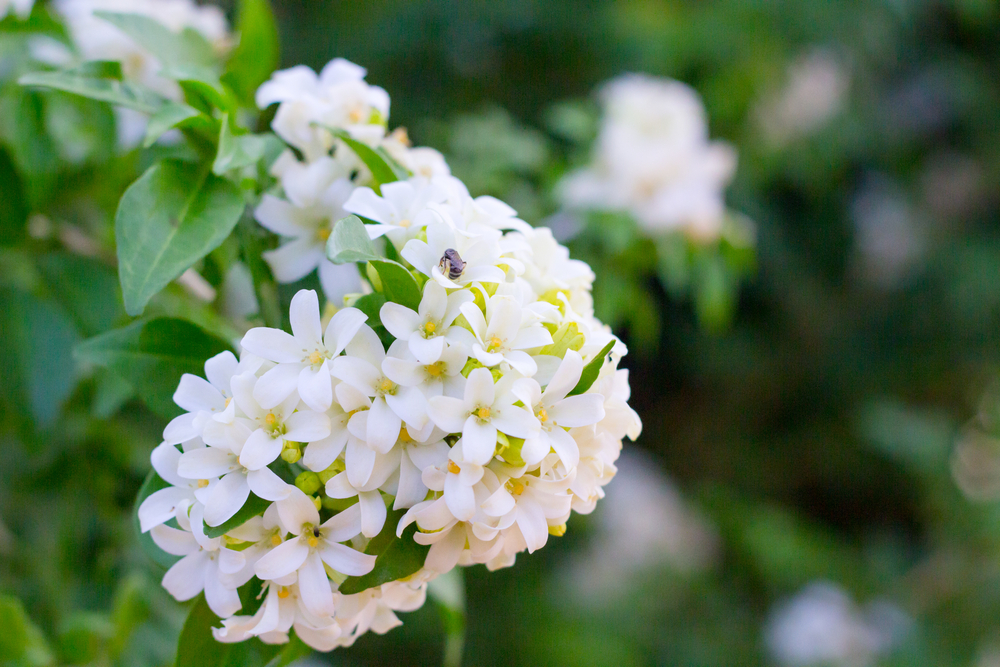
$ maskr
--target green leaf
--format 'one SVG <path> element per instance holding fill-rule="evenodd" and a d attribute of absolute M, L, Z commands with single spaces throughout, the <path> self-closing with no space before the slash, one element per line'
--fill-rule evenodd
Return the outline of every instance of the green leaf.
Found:
<path fill-rule="evenodd" d="M 614 345 L 617 341 L 613 339 L 584 367 L 579 382 L 569 393 L 570 396 L 584 393 L 590 388 L 597 379 L 607 357 Z"/>
<path fill-rule="evenodd" d="M 5 149 L 0 148 L 0 245 L 10 245 L 18 242 L 26 237 L 26 228 L 29 210 L 21 179 L 11 158 Z"/>
<path fill-rule="evenodd" d="M 179 637 L 175 666 L 180 667 L 251 667 L 269 664 L 284 648 L 280 645 L 268 645 L 255 638 L 250 640 L 234 644 L 227 644 L 216 641 L 211 632 L 211 627 L 222 627 L 221 619 L 214 614 L 208 606 L 203 594 L 198 596 L 190 610 Z"/>
<path fill-rule="evenodd" d="M 194 65 L 181 65 L 165 69 L 160 74 L 166 77 L 173 79 L 178 82 L 183 91 L 188 102 L 207 114 L 211 114 L 214 108 L 233 113 L 237 110 L 237 103 L 231 92 L 225 88 L 213 69 Z"/>
<path fill-rule="evenodd" d="M 140 85 L 111 78 L 98 77 L 91 74 L 92 68 L 81 68 L 74 70 L 47 72 L 35 72 L 24 75 L 17 80 L 23 86 L 27 86 L 54 89 L 96 100 L 106 102 L 151 114 L 155 113 L 164 103 L 164 98 L 150 89 Z"/>
<path fill-rule="evenodd" d="M 50 294 L 72 317 L 79 331 L 86 336 L 93 336 L 108 330 L 127 318 L 118 291 L 118 280 L 113 270 L 100 261 L 66 252 L 53 252 L 36 257 L 36 266 L 42 276 Z"/>
<path fill-rule="evenodd" d="M 252 518 L 263 514 L 272 503 L 270 501 L 264 500 L 251 493 L 242 508 L 232 517 L 218 526 L 212 527 L 205 525 L 205 535 L 210 538 L 218 537 L 233 529 L 242 525 Z"/>
<path fill-rule="evenodd" d="M 365 553 L 377 555 L 373 571 L 361 577 L 348 577 L 339 587 L 340 592 L 346 594 L 358 593 L 369 588 L 409 576 L 418 571 L 424 564 L 429 547 L 417 543 L 412 539 L 417 529 L 415 522 L 408 526 L 400 537 L 396 537 L 396 528 L 404 512 L 400 511 L 390 511 L 381 532 L 368 543 Z"/>
<path fill-rule="evenodd" d="M 205 360 L 230 348 L 227 343 L 185 320 L 167 318 L 137 321 L 124 328 L 114 330 L 82 342 L 75 347 L 74 354 L 78 359 L 107 368 L 130 383 L 151 409 L 165 418 L 172 418 L 183 411 L 173 403 L 172 397 L 184 372 L 203 376 Z"/>
<path fill-rule="evenodd" d="M 382 290 L 388 300 L 402 305 L 414 311 L 418 309 L 421 299 L 421 290 L 414 276 L 402 265 L 393 261 L 380 259 L 370 261 L 377 271 L 382 284 Z"/>
<path fill-rule="evenodd" d="M 218 151 L 212 168 L 214 174 L 221 176 L 234 169 L 240 169 L 257 163 L 268 153 L 269 143 L 280 140 L 270 134 L 257 135 L 253 134 L 234 134 L 230 126 L 229 115 L 224 113 L 220 134 Z"/>
<path fill-rule="evenodd" d="M 190 126 L 198 122 L 197 118 L 212 122 L 209 118 L 205 117 L 200 111 L 188 105 L 170 101 L 164 104 L 149 120 L 143 145 L 147 148 L 151 146 L 164 134 L 171 129 Z"/>
<path fill-rule="evenodd" d="M 370 170 L 374 179 L 373 190 L 380 194 L 380 185 L 408 178 L 409 174 L 381 149 L 374 149 L 363 143 L 352 138 L 349 133 L 343 130 L 332 130 L 333 134 L 347 145 Z"/>
<path fill-rule="evenodd" d="M 0 635 L 0 659 L 4 664 L 19 667 L 42 667 L 54 664 L 55 659 L 42 633 L 28 616 L 20 600 L 10 595 L 0 595 L 0 627 L 4 628 Z"/>
<path fill-rule="evenodd" d="M 283 646 L 279 654 L 267 663 L 265 667 L 286 667 L 300 658 L 312 655 L 313 649 L 307 645 L 296 635 L 291 634 L 289 643 Z"/>
<path fill-rule="evenodd" d="M 234 91 L 244 105 L 252 108 L 256 106 L 254 98 L 257 88 L 267 80 L 280 64 L 280 52 L 279 35 L 274 16 L 268 0 L 241 0 L 238 7 L 236 29 L 239 35 L 239 41 L 230 58 L 223 79 Z"/>
<path fill-rule="evenodd" d="M 155 470 L 150 470 L 136 497 L 131 514 L 133 527 L 143 552 L 160 567 L 167 569 L 180 559 L 180 557 L 166 553 L 155 544 L 149 532 L 142 533 L 138 516 L 138 510 L 143 501 L 157 491 L 167 488 L 170 484 L 158 476 Z"/>
<path fill-rule="evenodd" d="M 116 215 L 115 228 L 120 277 L 126 311 L 133 316 L 141 314 L 150 298 L 225 240 L 239 220 L 245 206 L 241 191 L 232 183 L 208 173 L 189 163 L 176 160 L 164 160 L 154 165 L 129 187 L 122 198 Z"/>
<path fill-rule="evenodd" d="M 327 243 L 326 253 L 331 262 L 335 264 L 340 264 L 378 260 L 383 258 L 377 254 L 374 245 L 369 237 L 364 224 L 358 216 L 352 215 L 338 221 L 334 226 Z"/>
<path fill-rule="evenodd" d="M 148 51 L 166 68 L 185 65 L 197 65 L 209 67 L 218 64 L 212 45 L 198 32 L 187 27 L 181 33 L 174 32 L 151 18 L 137 14 L 98 11 L 93 14 L 111 23 Z"/>
<path fill-rule="evenodd" d="M 31 416 L 37 424 L 44 426 L 51 424 L 59 414 L 62 404 L 73 390 L 76 370 L 71 351 L 79 338 L 71 320 L 58 306 L 33 294 L 18 290 L 0 289 L 0 329 L 3 333 L 4 354 L 0 356 L 0 381 L 3 387 L 0 399 L 18 420 L 28 422 L 27 415 Z"/>
<path fill-rule="evenodd" d="M 387 300 L 384 295 L 377 293 L 373 293 L 362 296 L 352 306 L 362 311 L 368 317 L 367 324 L 373 327 L 381 324 L 380 319 L 380 311 L 382 306 Z"/>

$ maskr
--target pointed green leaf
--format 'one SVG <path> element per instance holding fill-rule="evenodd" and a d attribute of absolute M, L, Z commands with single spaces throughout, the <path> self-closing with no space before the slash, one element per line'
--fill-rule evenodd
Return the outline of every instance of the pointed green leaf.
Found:
<path fill-rule="evenodd" d="M 417 543 L 412 539 L 417 529 L 415 522 L 408 526 L 400 537 L 396 537 L 396 528 L 404 512 L 400 511 L 390 511 L 381 532 L 368 543 L 365 553 L 377 555 L 375 566 L 371 572 L 361 577 L 348 577 L 339 587 L 340 592 L 346 594 L 354 594 L 382 584 L 410 576 L 423 567 L 429 547 Z"/>
<path fill-rule="evenodd" d="M 388 300 L 398 303 L 417 312 L 422 295 L 420 288 L 412 273 L 400 264 L 389 260 L 370 260 L 377 271 L 382 284 L 382 291 Z"/>
<path fill-rule="evenodd" d="M 182 32 L 174 32 L 152 18 L 138 14 L 97 11 L 94 15 L 111 23 L 156 57 L 165 68 L 181 65 L 198 65 L 210 67 L 217 64 L 217 59 L 211 45 L 198 31 L 186 27 Z"/>
<path fill-rule="evenodd" d="M 212 122 L 198 110 L 188 105 L 174 102 L 167 102 L 149 119 L 144 140 L 144 147 L 151 147 L 165 132 L 178 127 L 186 127 L 196 123 L 198 118 L 208 122 Z"/>
<path fill-rule="evenodd" d="M 578 384 L 570 391 L 568 395 L 577 395 L 586 392 L 593 384 L 597 379 L 607 357 L 617 341 L 613 339 L 584 367 Z"/>
<path fill-rule="evenodd" d="M 172 397 L 184 372 L 203 376 L 205 360 L 230 348 L 227 343 L 186 320 L 170 318 L 137 321 L 124 328 L 113 330 L 85 341 L 76 346 L 74 353 L 77 359 L 107 368 L 131 384 L 151 409 L 165 418 L 172 418 L 183 411 L 174 404 Z"/>
<path fill-rule="evenodd" d="M 40 629 L 32 622 L 20 600 L 10 595 L 0 595 L 0 627 L 4 628 L 0 635 L 0 658 L 4 665 L 15 667 L 44 667 L 55 664 L 55 658 Z"/>
<path fill-rule="evenodd" d="M 239 42 L 228 62 L 226 72 L 222 79 L 229 84 L 245 106 L 256 107 L 254 98 L 257 88 L 267 80 L 280 64 L 280 54 L 279 35 L 272 10 L 267 0 L 241 0 L 238 5 L 236 31 L 239 36 Z"/>
<path fill-rule="evenodd" d="M 97 77 L 82 70 L 74 70 L 43 72 L 34 72 L 24 75 L 18 79 L 19 85 L 53 89 L 137 110 L 144 113 L 154 114 L 164 103 L 164 98 L 150 89 L 140 85 L 111 78 Z"/>
<path fill-rule="evenodd" d="M 155 470 L 151 469 L 137 495 L 133 506 L 132 517 L 133 528 L 138 538 L 140 545 L 144 552 L 151 560 L 164 569 L 168 569 L 181 558 L 180 557 L 169 554 L 160 549 L 153 540 L 149 532 L 142 533 L 137 511 L 144 500 L 157 491 L 167 488 L 171 485 L 158 476 Z"/>
<path fill-rule="evenodd" d="M 218 526 L 212 527 L 205 525 L 205 535 L 210 538 L 220 537 L 229 531 L 242 525 L 252 518 L 263 514 L 272 503 L 270 501 L 264 500 L 251 493 L 242 508 L 232 517 Z"/>
<path fill-rule="evenodd" d="M 336 222 L 327 243 L 327 257 L 335 264 L 362 262 L 382 259 L 377 253 L 363 222 L 357 216 L 353 215 Z"/>
<path fill-rule="evenodd" d="M 279 140 L 272 134 L 247 134 L 237 135 L 232 132 L 228 114 L 224 114 L 220 134 L 218 151 L 213 166 L 213 173 L 220 176 L 234 169 L 239 169 L 257 163 L 269 153 L 269 144 Z"/>
<path fill-rule="evenodd" d="M 221 244 L 236 225 L 245 207 L 242 193 L 234 184 L 204 171 L 195 165 L 177 160 L 165 160 L 156 164 L 127 189 L 119 205 L 115 225 L 120 278 L 126 311 L 134 316 L 142 313 L 149 299 L 201 258 Z"/>
<path fill-rule="evenodd" d="M 368 318 L 366 324 L 373 327 L 381 324 L 380 319 L 380 313 L 381 307 L 387 300 L 384 295 L 377 293 L 373 293 L 362 296 L 352 305 L 363 312 Z"/>
<path fill-rule="evenodd" d="M 371 171 L 374 179 L 373 189 L 380 194 L 380 185 L 408 178 L 409 174 L 383 150 L 372 148 L 362 142 L 356 140 L 347 132 L 343 130 L 333 130 L 333 134 L 345 143 Z"/>

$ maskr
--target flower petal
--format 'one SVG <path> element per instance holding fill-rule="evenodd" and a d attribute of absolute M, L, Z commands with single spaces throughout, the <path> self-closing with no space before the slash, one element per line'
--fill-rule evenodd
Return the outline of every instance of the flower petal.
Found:
<path fill-rule="evenodd" d="M 276 459 L 283 449 L 283 440 L 279 438 L 272 438 L 261 429 L 257 429 L 250 436 L 244 445 L 239 458 L 240 464 L 250 470 L 256 470 L 265 467 Z"/>
<path fill-rule="evenodd" d="M 319 553 L 325 563 L 338 572 L 352 576 L 362 576 L 372 571 L 377 556 L 364 554 L 344 545 L 326 542 L 322 547 Z"/>
<path fill-rule="evenodd" d="M 286 499 L 290 494 L 293 487 L 285 482 L 276 474 L 268 468 L 266 467 L 257 470 L 247 472 L 247 482 L 251 491 L 260 498 L 270 501 L 277 501 Z"/>
<path fill-rule="evenodd" d="M 308 410 L 300 410 L 285 418 L 286 431 L 282 439 L 294 442 L 312 442 L 328 437 L 331 431 L 330 419 L 325 413 Z"/>
<path fill-rule="evenodd" d="M 322 333 L 319 309 L 319 303 L 317 293 L 313 290 L 302 289 L 298 291 L 293 297 L 290 304 L 289 319 L 293 335 L 300 347 L 310 351 L 322 345 Z"/>
<path fill-rule="evenodd" d="M 332 317 L 325 331 L 324 338 L 326 347 L 332 355 L 338 355 L 351 343 L 367 319 L 367 315 L 355 308 L 343 308 Z"/>
<path fill-rule="evenodd" d="M 386 520 L 387 512 L 385 504 L 379 491 L 376 490 L 359 493 L 359 504 L 361 507 L 361 531 L 363 535 L 369 538 L 375 537 L 381 530 Z"/>
<path fill-rule="evenodd" d="M 299 594 L 303 605 L 309 612 L 321 617 L 332 616 L 336 612 L 332 590 L 319 553 L 309 553 L 298 571 Z"/>
<path fill-rule="evenodd" d="M 309 547 L 300 539 L 290 539 L 277 546 L 262 557 L 255 565 L 255 572 L 258 577 L 264 580 L 271 580 L 280 578 L 298 570 L 309 555 Z"/>
<path fill-rule="evenodd" d="M 194 597 L 203 590 L 206 576 L 205 571 L 208 562 L 208 556 L 206 552 L 197 552 L 186 556 L 172 566 L 166 573 L 161 582 L 162 586 L 178 601 L 185 601 Z"/>
<path fill-rule="evenodd" d="M 263 327 L 252 328 L 246 333 L 241 341 L 242 348 L 265 359 L 278 363 L 302 362 L 304 351 L 302 345 L 291 335 L 281 330 Z"/>
<path fill-rule="evenodd" d="M 420 327 L 420 316 L 412 310 L 394 302 L 386 302 L 380 309 L 380 319 L 383 325 L 395 338 L 405 340 Z"/>
<path fill-rule="evenodd" d="M 246 476 L 240 471 L 227 474 L 215 485 L 205 503 L 204 520 L 211 527 L 219 526 L 238 512 L 242 508 L 249 496 L 250 490 Z"/>
<path fill-rule="evenodd" d="M 368 415 L 366 440 L 369 447 L 381 454 L 387 453 L 395 444 L 398 439 L 402 423 L 400 418 L 388 405 L 385 397 L 379 396 L 374 399 Z"/>
<path fill-rule="evenodd" d="M 493 457 L 497 442 L 497 427 L 491 422 L 481 423 L 477 417 L 470 415 L 465 422 L 462 433 L 463 450 L 465 461 L 485 466 Z"/>
<path fill-rule="evenodd" d="M 143 501 L 138 510 L 141 532 L 145 533 L 155 526 L 165 523 L 174 517 L 177 506 L 184 500 L 193 501 L 191 490 L 186 487 L 171 486 L 154 492 Z"/>
<path fill-rule="evenodd" d="M 253 397 L 263 409 L 268 410 L 278 405 L 298 389 L 300 372 L 303 366 L 300 362 L 294 363 L 280 363 L 266 372 L 256 382 L 253 389 Z"/>

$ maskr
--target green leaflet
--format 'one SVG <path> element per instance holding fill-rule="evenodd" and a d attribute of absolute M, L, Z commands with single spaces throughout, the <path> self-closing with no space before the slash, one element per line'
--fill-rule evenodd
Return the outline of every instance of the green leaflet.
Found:
<path fill-rule="evenodd" d="M 115 229 L 120 276 L 126 310 L 132 316 L 140 315 L 151 298 L 193 264 L 222 243 L 235 226 L 243 212 L 245 205 L 241 191 L 231 182 L 206 172 L 199 166 L 177 160 L 164 160 L 150 167 L 123 195 L 115 218 Z"/>
<path fill-rule="evenodd" d="M 418 309 L 422 295 L 421 290 L 414 276 L 403 266 L 399 263 L 384 259 L 370 260 L 378 274 L 382 284 L 382 290 L 388 300 L 398 303 L 414 311 Z"/>
<path fill-rule="evenodd" d="M 584 367 L 579 382 L 569 393 L 570 396 L 584 393 L 590 388 L 597 379 L 606 359 L 607 354 L 611 351 L 617 341 L 613 339 Z"/>
<path fill-rule="evenodd" d="M 186 104 L 167 102 L 150 118 L 148 123 L 143 146 L 147 148 L 151 146 L 166 132 L 177 127 L 186 127 L 199 125 L 206 126 L 210 125 L 213 121 L 198 110 Z"/>
<path fill-rule="evenodd" d="M 75 70 L 44 72 L 34 72 L 24 75 L 17 80 L 20 85 L 26 86 L 55 89 L 92 99 L 134 109 L 145 113 L 154 114 L 165 102 L 163 97 L 151 90 L 140 85 L 108 77 L 94 76 L 95 68 L 80 68 Z"/>
<path fill-rule="evenodd" d="M 251 493 L 241 509 L 229 519 L 216 527 L 211 527 L 206 524 L 204 528 L 205 535 L 210 538 L 218 537 L 223 535 L 227 532 L 242 525 L 252 518 L 263 514 L 272 503 L 270 501 L 264 500 Z"/>
<path fill-rule="evenodd" d="M 0 624 L 4 629 L 0 636 L 0 657 L 5 665 L 29 667 L 45 667 L 55 664 L 55 658 L 41 630 L 31 621 L 20 600 L 10 595 L 0 595 Z"/>
<path fill-rule="evenodd" d="M 251 108 L 255 106 L 254 96 L 257 88 L 267 80 L 280 64 L 280 49 L 279 36 L 273 13 L 267 0 L 241 0 L 238 5 L 236 31 L 239 35 L 239 42 L 227 64 L 225 73 L 222 78 L 233 90 L 243 105 Z"/>
<path fill-rule="evenodd" d="M 412 524 L 405 529 L 401 537 L 396 537 L 396 528 L 405 511 L 400 510 L 389 512 L 381 532 L 368 543 L 365 553 L 378 555 L 373 571 L 360 577 L 348 577 L 339 587 L 340 592 L 346 594 L 354 594 L 375 586 L 407 577 L 415 573 L 423 566 L 429 547 L 417 543 L 412 539 L 417 530 L 416 523 Z"/>
<path fill-rule="evenodd" d="M 214 174 L 221 176 L 233 169 L 240 169 L 257 163 L 269 153 L 269 145 L 279 141 L 273 134 L 234 134 L 229 119 L 229 115 L 224 113 L 219 138 L 218 151 L 214 161 L 212 169 Z"/>
<path fill-rule="evenodd" d="M 354 139 L 345 130 L 332 130 L 334 135 L 341 140 L 362 160 L 372 173 L 375 182 L 373 189 L 376 193 L 381 194 L 380 189 L 381 185 L 408 178 L 409 174 L 404 168 L 397 163 L 382 149 L 374 149 L 363 143 Z"/>
<path fill-rule="evenodd" d="M 132 514 L 132 521 L 135 532 L 138 537 L 140 545 L 146 555 L 154 562 L 162 568 L 167 569 L 180 559 L 179 557 L 166 553 L 155 544 L 149 532 L 142 533 L 138 516 L 138 510 L 143 501 L 155 492 L 170 486 L 170 484 L 158 476 L 155 470 L 150 470 L 135 499 Z"/>
<path fill-rule="evenodd" d="M 74 353 L 79 360 L 105 367 L 131 384 L 150 408 L 165 418 L 170 418 L 181 413 L 181 409 L 173 403 L 172 397 L 184 372 L 202 376 L 205 360 L 230 348 L 226 342 L 210 334 L 188 321 L 170 317 L 137 321 L 124 328 L 113 330 L 82 342 L 75 348 Z"/>
<path fill-rule="evenodd" d="M 378 260 L 382 259 L 377 253 L 374 245 L 369 237 L 364 224 L 358 216 L 352 215 L 337 221 L 327 242 L 326 254 L 333 264 L 340 264 Z"/>

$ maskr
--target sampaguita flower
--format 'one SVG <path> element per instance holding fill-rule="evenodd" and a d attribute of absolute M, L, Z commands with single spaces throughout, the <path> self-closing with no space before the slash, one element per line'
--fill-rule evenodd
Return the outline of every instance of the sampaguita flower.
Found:
<path fill-rule="evenodd" d="M 240 341 L 241 357 L 225 352 L 206 363 L 206 379 L 185 375 L 174 398 L 186 413 L 170 422 L 152 458 L 163 488 L 145 498 L 139 509 L 141 526 L 169 553 L 183 556 L 163 584 L 179 600 L 202 592 L 221 620 L 214 630 L 217 641 L 288 642 L 291 633 L 319 651 L 350 645 L 367 631 L 384 632 L 399 624 L 397 613 L 421 606 L 428 582 L 458 565 L 485 564 L 491 569 L 510 566 L 521 551 L 533 552 L 565 532 L 572 511 L 591 512 L 611 479 L 624 437 L 637 438 L 642 424 L 628 404 L 628 374 L 617 365 L 628 350 L 594 317 L 590 292 L 595 275 L 543 229 L 534 230 L 498 199 L 473 197 L 427 149 L 411 148 L 399 133 L 385 134 L 389 97 L 364 81 L 364 70 L 338 59 L 317 75 L 306 67 L 278 72 L 258 93 L 259 104 L 279 103 L 273 129 L 298 152 L 286 152 L 271 169 L 282 184 L 255 209 L 260 223 L 284 239 L 266 258 L 279 281 L 294 281 L 325 265 L 358 273 L 353 264 L 333 265 L 322 253 L 338 216 L 360 215 L 376 248 L 385 247 L 394 273 L 371 279 L 370 291 L 323 286 L 330 303 L 323 312 L 316 291 L 301 289 L 290 302 L 290 333 L 269 327 L 251 328 Z M 338 131 L 342 130 L 402 166 L 426 165 L 398 182 L 376 183 Z M 401 539 L 418 562 L 394 560 Z"/>

